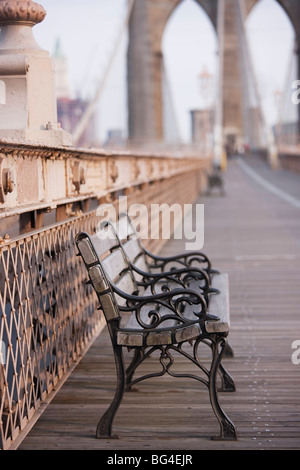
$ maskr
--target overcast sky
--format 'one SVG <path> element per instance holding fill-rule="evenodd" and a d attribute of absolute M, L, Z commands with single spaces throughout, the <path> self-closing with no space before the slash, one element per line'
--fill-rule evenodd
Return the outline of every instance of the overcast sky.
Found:
<path fill-rule="evenodd" d="M 127 0 L 39 0 L 47 12 L 46 19 L 33 29 L 38 43 L 52 54 L 59 38 L 68 61 L 70 82 L 73 94 L 79 94 L 84 97 L 90 98 L 103 75 L 117 38 L 126 12 Z M 215 32 L 206 14 L 194 0 L 183 0 L 172 14 L 165 31 L 162 44 L 166 66 L 181 135 L 184 140 L 190 136 L 190 110 L 204 105 L 200 87 L 199 75 L 205 67 L 213 76 L 215 74 L 217 45 Z M 258 83 L 269 121 L 274 121 L 276 114 L 274 94 L 276 89 L 284 90 L 289 57 L 293 42 L 293 32 L 288 18 L 275 0 L 260 0 L 259 4 L 254 8 L 247 22 L 247 27 Z M 100 134 L 103 140 L 108 129 L 125 128 L 127 116 L 126 105 L 126 49 L 127 39 L 125 35 L 99 105 L 98 123 Z"/>

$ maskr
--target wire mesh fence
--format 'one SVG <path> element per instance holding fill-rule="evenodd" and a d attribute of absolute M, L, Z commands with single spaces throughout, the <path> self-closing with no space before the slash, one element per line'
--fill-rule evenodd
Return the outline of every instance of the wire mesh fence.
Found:
<path fill-rule="evenodd" d="M 1 422 L 0 448 L 4 449 L 10 447 L 27 425 L 34 414 L 64 376 L 89 342 L 101 327 L 102 319 L 101 312 L 95 308 L 95 298 L 86 282 L 86 274 L 75 252 L 74 239 L 77 232 L 84 230 L 92 234 L 96 226 L 96 213 L 92 212 L 60 224 L 11 240 L 0 247 L 0 309 L 1 313 L 0 334 L 0 419 Z"/>

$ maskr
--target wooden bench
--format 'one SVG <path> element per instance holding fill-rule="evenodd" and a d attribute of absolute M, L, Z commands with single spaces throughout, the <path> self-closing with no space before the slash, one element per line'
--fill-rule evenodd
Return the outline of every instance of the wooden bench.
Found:
<path fill-rule="evenodd" d="M 220 434 L 215 438 L 236 440 L 235 426 L 220 406 L 217 389 L 217 375 L 220 370 L 221 361 L 227 342 L 229 325 L 220 309 L 220 320 L 211 314 L 204 297 L 192 289 L 180 286 L 153 294 L 147 286 L 138 286 L 131 266 L 121 247 L 117 244 L 114 237 L 99 237 L 99 233 L 92 236 L 82 232 L 76 236 L 76 244 L 87 269 L 89 280 L 97 295 L 106 320 L 112 343 L 116 365 L 117 381 L 116 391 L 111 404 L 98 423 L 96 435 L 99 438 L 113 438 L 112 430 L 113 420 L 121 402 L 125 389 L 145 379 L 163 375 L 167 373 L 174 376 L 196 379 L 207 386 L 212 407 L 220 426 Z M 139 366 L 155 351 L 159 352 L 160 371 L 133 378 Z M 198 367 L 199 375 L 184 373 L 178 375 L 171 370 L 176 355 L 182 356 Z M 199 350 L 200 344 L 207 345 L 211 351 L 209 368 L 202 363 Z M 127 370 L 125 367 L 123 351 L 124 346 L 135 352 Z M 191 350 L 183 349 L 186 344 Z"/>
<path fill-rule="evenodd" d="M 221 323 L 230 324 L 229 295 L 228 273 L 221 273 L 212 267 L 211 261 L 205 253 L 198 251 L 190 251 L 172 256 L 166 257 L 155 255 L 145 248 L 138 234 L 132 221 L 127 213 L 121 213 L 117 222 L 107 220 L 102 222 L 100 230 L 107 230 L 107 236 L 115 241 L 115 246 L 121 247 L 130 265 L 137 284 L 140 288 L 151 289 L 151 293 L 155 294 L 164 289 L 179 287 L 189 288 L 197 291 L 203 296 L 209 308 L 211 320 L 216 317 L 220 320 L 213 328 L 219 328 Z M 223 373 L 223 390 L 234 391 L 235 387 L 232 378 L 220 367 Z M 224 353 L 228 357 L 233 357 L 233 350 L 228 342 Z"/>
<path fill-rule="evenodd" d="M 200 251 L 187 251 L 183 253 L 174 255 L 169 257 L 156 255 L 147 250 L 143 244 L 131 219 L 127 213 L 121 213 L 117 222 L 110 222 L 118 239 L 124 246 L 130 260 L 136 266 L 145 271 L 149 271 L 153 272 L 158 271 L 165 272 L 171 270 L 169 269 L 184 267 L 195 267 L 204 271 L 211 281 L 214 274 L 219 274 L 219 271 L 213 268 L 209 257 L 204 253 Z M 101 227 L 105 227 L 108 221 L 104 221 Z"/>
<path fill-rule="evenodd" d="M 212 170 L 207 176 L 208 185 L 206 195 L 210 195 L 212 191 L 215 187 L 219 189 L 220 193 L 223 195 L 225 195 L 224 183 L 221 168 L 218 166 L 214 166 Z"/>

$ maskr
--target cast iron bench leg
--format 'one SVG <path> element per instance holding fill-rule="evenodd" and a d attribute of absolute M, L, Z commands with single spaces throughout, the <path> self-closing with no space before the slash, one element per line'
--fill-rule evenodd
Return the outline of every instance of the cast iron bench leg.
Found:
<path fill-rule="evenodd" d="M 114 348 L 114 354 L 116 366 L 117 380 L 117 386 L 114 398 L 110 406 L 99 421 L 96 432 L 96 437 L 100 439 L 108 438 L 111 439 L 117 439 L 120 437 L 117 435 L 112 435 L 112 426 L 115 415 L 117 411 L 122 400 L 125 388 L 125 374 L 124 361 L 122 347 L 115 345 Z"/>
<path fill-rule="evenodd" d="M 219 369 L 220 374 L 222 381 L 222 386 L 220 389 L 220 391 L 225 392 L 233 392 L 236 390 L 234 381 L 233 379 L 227 371 L 222 364 L 220 364 Z"/>
<path fill-rule="evenodd" d="M 213 357 L 209 377 L 209 394 L 212 407 L 215 414 L 219 422 L 220 426 L 220 435 L 211 437 L 214 440 L 237 440 L 236 431 L 234 425 L 222 409 L 219 403 L 217 390 L 216 383 L 217 375 L 221 360 L 225 349 L 227 344 L 225 338 L 219 337 L 213 343 L 212 347 L 213 353 Z"/>
<path fill-rule="evenodd" d="M 139 363 L 142 356 L 142 352 L 139 348 L 135 348 L 134 353 L 134 355 L 131 362 L 126 371 L 126 391 L 132 391 L 136 390 L 132 388 L 131 383 L 134 373 L 136 368 Z"/>

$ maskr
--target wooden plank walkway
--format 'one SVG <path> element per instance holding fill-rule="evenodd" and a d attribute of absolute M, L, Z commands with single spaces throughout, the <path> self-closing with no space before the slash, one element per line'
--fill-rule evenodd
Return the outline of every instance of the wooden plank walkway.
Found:
<path fill-rule="evenodd" d="M 216 267 L 229 273 L 230 283 L 231 325 L 230 343 L 235 351 L 235 357 L 225 359 L 225 365 L 235 379 L 237 390 L 233 393 L 221 393 L 220 399 L 224 409 L 236 425 L 239 439 L 235 442 L 211 441 L 210 436 L 218 432 L 218 424 L 211 410 L 206 389 L 200 387 L 196 381 L 166 377 L 146 381 L 139 385 L 139 391 L 127 393 L 115 419 L 114 430 L 122 436 L 120 440 L 96 440 L 95 429 L 99 418 L 106 408 L 114 392 L 114 365 L 107 332 L 103 332 L 94 343 L 19 447 L 20 450 L 106 450 L 110 451 L 125 450 L 219 450 L 300 449 L 300 366 L 292 363 L 292 342 L 300 339 L 300 209 L 293 202 L 300 201 L 300 176 L 281 171 L 273 173 L 260 161 L 253 158 L 244 166 L 235 160 L 229 162 L 225 183 L 227 196 L 211 195 L 197 201 L 205 204 L 205 238 L 204 251 L 210 255 Z M 184 240 L 169 240 L 163 251 L 167 254 L 175 253 L 184 249 Z M 265 181 L 280 189 L 277 193 Z M 295 199 L 283 199 L 286 192 Z M 259 174 L 264 180 L 254 179 Z"/>

